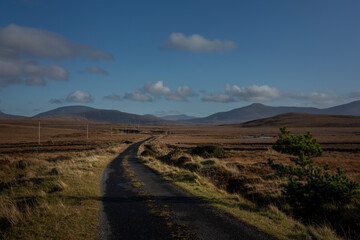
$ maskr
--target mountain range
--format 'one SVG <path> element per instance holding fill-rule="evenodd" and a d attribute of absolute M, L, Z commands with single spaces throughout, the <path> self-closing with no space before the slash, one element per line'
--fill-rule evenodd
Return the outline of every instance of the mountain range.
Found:
<path fill-rule="evenodd" d="M 317 114 L 299 113 L 285 113 L 287 114 L 282 114 L 272 117 L 255 120 L 239 124 L 235 124 L 236 126 L 245 127 L 280 127 L 284 126 L 289 127 L 360 127 L 360 116 L 340 115 Z"/>
<path fill-rule="evenodd" d="M 241 123 L 250 121 L 260 119 L 271 117 L 282 114 L 289 113 L 298 113 L 321 114 L 344 115 L 360 116 L 360 101 L 355 101 L 350 103 L 328 108 L 323 109 L 307 107 L 274 107 L 256 103 L 245 107 L 233 109 L 233 110 L 225 112 L 221 112 L 213 114 L 207 117 L 201 118 L 190 119 L 185 121 L 193 123 L 202 124 L 209 124 L 213 125 L 218 124 L 228 124 Z"/>
<path fill-rule="evenodd" d="M 171 125 L 180 124 L 179 122 L 171 121 L 166 120 L 152 116 L 146 115 L 146 116 L 134 114 L 127 113 L 115 110 L 109 110 L 97 109 L 89 107 L 83 106 L 65 106 L 67 107 L 62 107 L 52 110 L 35 115 L 33 118 L 44 119 L 70 120 L 92 121 L 97 122 L 125 123 L 126 124 L 144 124 L 167 125 Z"/>
<path fill-rule="evenodd" d="M 127 113 L 115 110 L 106 110 L 93 108 L 85 106 L 68 106 L 58 108 L 38 114 L 32 117 L 36 119 L 76 120 L 84 121 L 107 122 L 117 123 L 140 124 L 172 125 L 193 124 L 206 124 L 210 125 L 229 124 L 244 123 L 250 121 L 272 117 L 283 114 L 292 113 L 322 114 L 339 115 L 345 115 L 360 116 L 360 100 L 349 103 L 323 109 L 307 107 L 274 107 L 256 103 L 252 104 L 248 106 L 234 109 L 230 111 L 216 113 L 206 117 L 200 118 L 192 118 L 186 115 L 174 115 L 166 116 L 161 118 L 150 115 L 140 115 Z M 0 119 L 8 119 L 21 118 L 21 116 L 11 115 L 0 112 Z"/>

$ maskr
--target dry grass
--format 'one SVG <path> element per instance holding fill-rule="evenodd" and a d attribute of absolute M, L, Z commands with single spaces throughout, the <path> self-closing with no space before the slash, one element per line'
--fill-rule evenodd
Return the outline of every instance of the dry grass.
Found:
<path fill-rule="evenodd" d="M 103 130 L 103 125 L 97 126 L 93 125 L 89 139 L 84 140 L 84 135 L 77 135 L 80 130 L 76 128 L 70 129 L 71 122 L 49 122 L 42 130 L 44 142 L 39 145 L 30 138 L 31 134 L 38 127 L 31 121 L 8 122 L 4 129 L 4 122 L 0 120 L 0 235 L 0 239 L 93 239 L 97 237 L 98 214 L 101 201 L 100 184 L 101 175 L 107 163 L 117 156 L 130 143 L 144 138 L 145 134 L 127 134 L 121 133 L 110 135 L 110 131 Z M 23 131 L 23 135 L 18 133 Z"/>

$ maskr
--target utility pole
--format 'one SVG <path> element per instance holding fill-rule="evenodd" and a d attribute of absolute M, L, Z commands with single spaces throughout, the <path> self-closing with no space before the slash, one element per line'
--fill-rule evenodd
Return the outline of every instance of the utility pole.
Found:
<path fill-rule="evenodd" d="M 111 133 L 110 131 L 112 137 L 112 126 L 111 128 Z"/>
<path fill-rule="evenodd" d="M 38 131 L 38 143 L 40 146 L 40 122 L 39 120 Z"/>
<path fill-rule="evenodd" d="M 87 125 L 87 140 L 88 138 L 88 123 Z"/>

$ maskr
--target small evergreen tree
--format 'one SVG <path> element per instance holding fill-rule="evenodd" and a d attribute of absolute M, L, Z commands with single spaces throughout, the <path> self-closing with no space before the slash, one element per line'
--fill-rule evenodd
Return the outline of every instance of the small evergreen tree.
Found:
<path fill-rule="evenodd" d="M 288 182 L 282 185 L 283 189 L 282 192 L 289 204 L 295 209 L 305 211 L 304 213 L 308 213 L 315 214 L 320 213 L 325 205 L 329 204 L 341 207 L 348 203 L 354 198 L 358 196 L 360 187 L 359 183 L 351 180 L 346 176 L 344 171 L 339 166 L 335 174 L 330 173 L 328 163 L 322 168 L 314 166 L 313 158 L 321 156 L 323 152 L 313 135 L 309 132 L 304 135 L 292 135 L 284 126 L 280 131 L 279 137 L 273 146 L 273 149 L 281 153 L 285 153 L 291 155 L 290 159 L 294 164 L 294 166 L 274 163 L 274 159 L 269 159 L 268 162 L 272 169 L 276 170 L 278 175 L 288 177 Z"/>

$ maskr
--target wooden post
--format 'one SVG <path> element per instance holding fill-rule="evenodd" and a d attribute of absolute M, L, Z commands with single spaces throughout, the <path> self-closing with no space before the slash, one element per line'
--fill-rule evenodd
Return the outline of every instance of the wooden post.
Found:
<path fill-rule="evenodd" d="M 41 141 L 40 136 L 40 122 L 39 120 L 38 131 L 38 143 L 40 146 L 40 139 Z"/>

